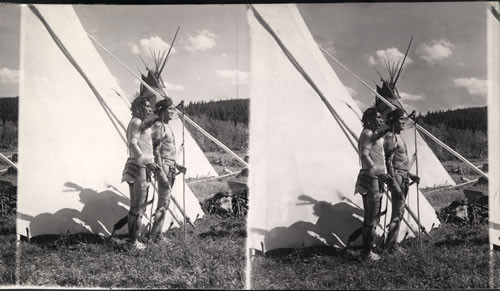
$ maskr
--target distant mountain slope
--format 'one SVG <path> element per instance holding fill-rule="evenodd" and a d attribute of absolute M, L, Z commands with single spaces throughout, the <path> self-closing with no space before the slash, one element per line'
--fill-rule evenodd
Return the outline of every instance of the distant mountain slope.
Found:
<path fill-rule="evenodd" d="M 0 97 L 0 119 L 4 125 L 6 121 L 10 121 L 16 123 L 17 125 L 18 119 L 18 97 Z"/>
<path fill-rule="evenodd" d="M 230 100 L 208 101 L 190 102 L 186 107 L 186 114 L 190 116 L 194 116 L 198 117 L 205 116 L 213 120 L 227 121 L 231 121 L 235 124 L 238 123 L 242 123 L 248 126 L 249 114 L 249 99 L 234 99 Z"/>
<path fill-rule="evenodd" d="M 419 122 L 428 130 L 439 139 L 452 148 L 467 158 L 472 159 L 488 157 L 487 115 L 487 107 L 478 107 L 476 108 L 470 108 L 442 111 L 432 112 L 419 116 Z M 424 137 L 431 148 L 440 160 L 454 160 L 455 158 L 441 147 L 431 140 L 426 137 Z"/>
<path fill-rule="evenodd" d="M 479 131 L 486 133 L 487 131 L 487 107 L 477 107 L 475 108 L 469 108 L 452 110 L 442 111 L 430 112 L 420 117 L 423 122 L 429 125 L 436 126 L 442 124 L 448 128 L 452 128 L 466 130 L 471 130 L 472 132 Z"/>

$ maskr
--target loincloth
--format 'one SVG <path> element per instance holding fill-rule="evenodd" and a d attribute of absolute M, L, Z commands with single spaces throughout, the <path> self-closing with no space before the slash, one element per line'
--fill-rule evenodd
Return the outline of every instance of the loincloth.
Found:
<path fill-rule="evenodd" d="M 383 187 L 383 183 L 379 183 L 379 181 L 378 177 L 374 177 L 369 175 L 367 170 L 361 169 L 358 175 L 357 180 L 355 186 L 355 193 L 361 193 L 359 194 L 364 195 L 369 192 L 373 193 L 377 192 L 381 192 L 384 191 L 379 188 Z"/>
<path fill-rule="evenodd" d="M 394 169 L 394 172 L 396 176 L 400 176 L 401 178 L 401 182 L 399 185 L 403 193 L 405 193 L 408 191 L 409 187 L 409 174 L 408 170 Z"/>
<path fill-rule="evenodd" d="M 144 168 L 146 171 L 146 178 L 147 182 L 151 182 L 151 174 L 149 170 L 144 166 L 140 166 L 136 164 L 136 159 L 134 158 L 128 158 L 124 167 L 122 174 L 122 182 L 126 182 L 130 184 L 134 183 L 136 179 L 139 175 L 141 168 Z"/>
<path fill-rule="evenodd" d="M 169 169 L 168 168 L 168 172 L 165 173 L 169 183 L 172 187 L 175 181 L 176 173 L 176 163 L 175 161 L 170 159 L 162 158 L 162 163 L 163 165 L 167 165 Z"/>

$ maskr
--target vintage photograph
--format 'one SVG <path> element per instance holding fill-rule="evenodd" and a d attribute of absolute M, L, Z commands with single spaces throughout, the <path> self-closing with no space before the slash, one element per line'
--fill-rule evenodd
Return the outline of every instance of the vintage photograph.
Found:
<path fill-rule="evenodd" d="M 16 227 L 18 237 L 16 283 L 20 286 L 42 287 L 171 288 L 207 288 L 240 289 L 244 286 L 248 159 L 248 50 L 245 6 L 181 6 L 24 5 L 7 8 L 18 14 L 19 32 L 19 68 L 12 64 L 1 72 L 17 72 L 19 76 L 19 140 L 18 145 L 19 165 Z"/>
<path fill-rule="evenodd" d="M 429 289 L 488 288 L 490 284 L 488 225 L 488 163 L 486 22 L 488 7 L 487 3 L 346 3 L 342 4 L 252 5 L 249 12 L 251 121 L 250 128 L 250 208 L 248 220 L 248 241 L 250 264 L 248 287 L 256 289 Z"/>
<path fill-rule="evenodd" d="M 498 2 L 434 2 L 426 3 L 225 4 L 197 5 L 56 5 L 0 3 L 0 288 L 275 289 L 474 289 L 500 288 L 500 222 L 498 145 L 500 7 Z"/>

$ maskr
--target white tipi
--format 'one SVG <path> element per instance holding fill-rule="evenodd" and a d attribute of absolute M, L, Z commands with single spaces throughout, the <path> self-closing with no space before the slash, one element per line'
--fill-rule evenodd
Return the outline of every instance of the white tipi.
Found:
<path fill-rule="evenodd" d="M 112 232 L 113 224 L 128 213 L 129 191 L 127 184 L 121 182 L 121 172 L 127 157 L 125 130 L 131 115 L 129 108 L 130 103 L 92 44 L 72 7 L 65 5 L 51 6 L 32 5 L 21 8 L 21 51 L 20 80 L 19 192 L 17 230 L 19 235 L 61 234 L 87 232 L 108 235 Z M 174 188 L 169 218 L 164 227 L 169 227 L 171 221 L 177 224 L 182 223 L 184 211 L 190 222 L 203 215 L 199 202 L 189 188 L 185 186 L 186 210 L 182 211 L 182 179 L 177 179 Z M 186 164 L 192 176 L 217 175 L 190 135 L 186 134 Z M 172 126 L 180 138 L 181 120 Z"/>
<path fill-rule="evenodd" d="M 280 248 L 306 247 L 316 245 L 344 246 L 353 232 L 361 226 L 363 217 L 361 195 L 354 195 L 354 185 L 360 167 L 356 140 L 362 129 L 360 120 L 361 112 L 319 49 L 295 5 L 252 5 L 248 16 L 250 28 L 251 50 L 250 88 L 251 92 L 250 162 L 251 166 L 250 183 L 251 190 L 248 223 L 248 247 L 265 251 Z M 421 224 L 428 230 L 439 225 L 435 211 L 420 193 Z M 407 210 L 399 239 L 406 235 L 413 236 L 418 226 Z M 412 186 L 407 202 L 415 214 L 417 203 L 416 187 Z M 438 169 L 427 169 L 440 176 L 443 183 L 450 177 Z M 420 163 L 424 164 L 428 156 L 419 156 Z M 387 213 L 390 218 L 390 202 Z"/>

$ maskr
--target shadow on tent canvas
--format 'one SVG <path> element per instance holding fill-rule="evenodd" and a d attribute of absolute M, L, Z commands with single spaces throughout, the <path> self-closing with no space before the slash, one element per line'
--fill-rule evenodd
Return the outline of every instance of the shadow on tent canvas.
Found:
<path fill-rule="evenodd" d="M 363 210 L 353 206 L 347 202 L 330 203 L 326 201 L 319 201 L 307 195 L 304 194 L 299 196 L 297 205 L 313 205 L 313 214 L 318 217 L 316 223 L 302 221 L 298 221 L 287 227 L 276 227 L 268 231 L 261 229 L 252 229 L 252 231 L 264 235 L 264 245 L 266 250 L 270 250 L 280 248 L 291 248 L 317 246 L 337 246 L 342 247 L 346 245 L 349 236 L 355 231 L 362 226 Z M 360 237 L 351 244 L 355 245 L 361 243 L 361 237 Z"/>
<path fill-rule="evenodd" d="M 75 209 L 67 208 L 62 209 L 54 213 L 42 213 L 32 218 L 30 224 L 30 234 L 35 237 L 38 234 L 67 234 L 69 229 L 73 233 L 87 233 L 102 234 L 109 236 L 113 229 L 113 225 L 121 218 L 128 214 L 129 199 L 110 190 L 99 192 L 89 188 L 85 188 L 68 181 L 65 185 L 68 189 L 64 191 L 70 195 L 74 195 L 78 194 L 80 202 L 84 205 L 81 211 Z"/>

